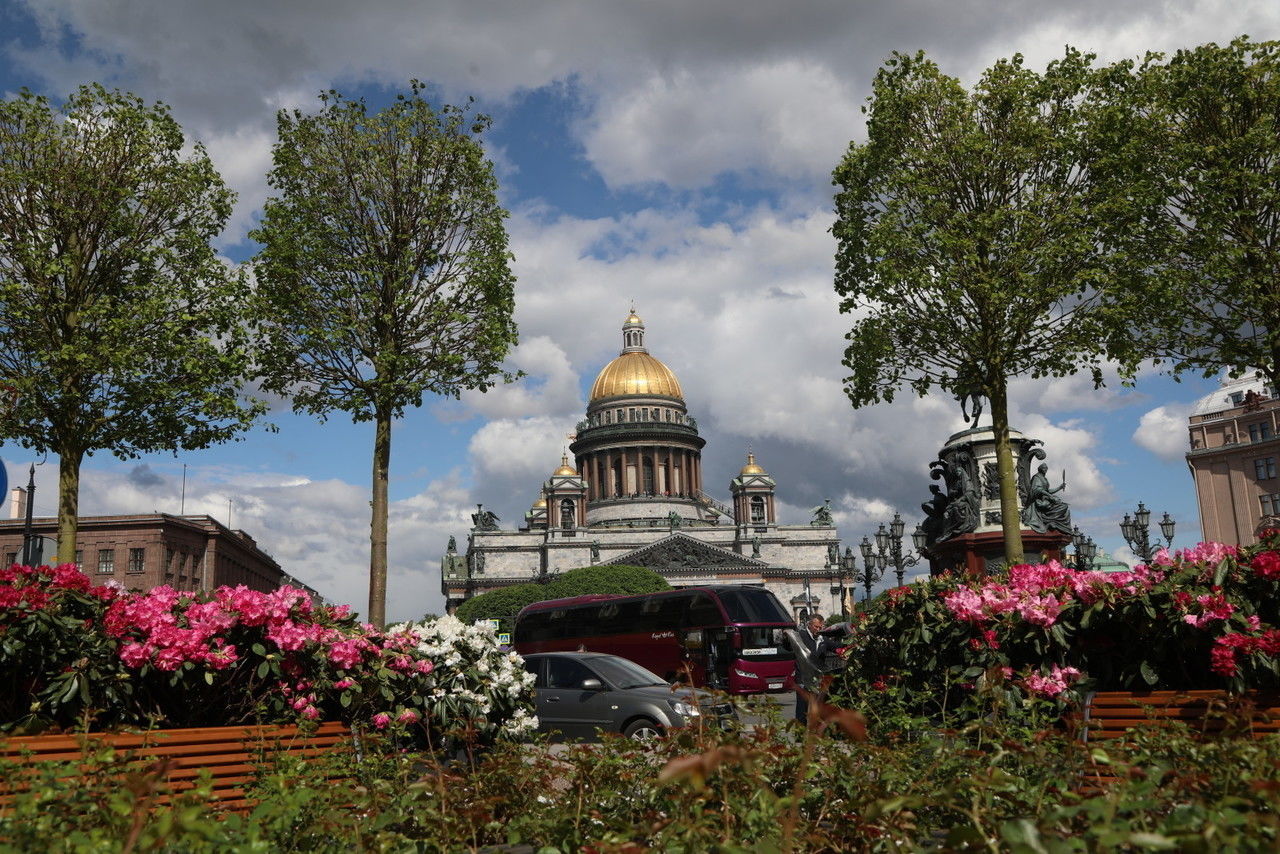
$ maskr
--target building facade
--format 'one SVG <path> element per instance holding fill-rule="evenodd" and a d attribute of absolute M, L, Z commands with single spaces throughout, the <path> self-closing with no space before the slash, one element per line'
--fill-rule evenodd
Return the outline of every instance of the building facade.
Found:
<path fill-rule="evenodd" d="M 843 590 L 853 582 L 841 569 L 840 539 L 828 507 L 816 508 L 812 522 L 788 526 L 776 519 L 775 480 L 749 453 L 741 472 L 728 485 L 730 501 L 722 502 L 704 492 L 701 452 L 705 444 L 673 372 L 645 348 L 645 326 L 633 310 L 622 325 L 623 347 L 618 357 L 602 368 L 589 393 L 587 411 L 566 454 L 541 487 L 537 499 L 517 529 L 501 530 L 493 514 L 478 507 L 464 552 L 459 554 L 453 537 L 442 563 L 442 589 L 450 612 L 469 597 L 505 586 L 545 579 L 559 572 L 590 565 L 635 565 L 654 569 L 676 587 L 723 583 L 756 584 L 769 588 L 797 614 L 807 609 L 839 613 Z"/>
<path fill-rule="evenodd" d="M 159 513 L 141 515 L 80 517 L 77 538 L 76 564 L 98 585 L 113 580 L 128 590 L 146 591 L 164 584 L 178 590 L 207 590 L 222 586 L 241 585 L 267 593 L 286 583 L 317 593 L 286 574 L 272 557 L 260 549 L 252 537 L 244 531 L 230 529 L 208 515 L 181 516 Z M 6 566 L 22 560 L 24 537 L 24 519 L 0 520 L 0 557 Z M 56 538 L 56 518 L 34 518 L 31 533 L 48 544 Z M 43 563 L 53 561 L 52 548 L 46 548 Z"/>
<path fill-rule="evenodd" d="M 1189 419 L 1189 450 L 1185 456 L 1195 484 L 1203 540 L 1239 545 L 1256 543 L 1259 530 L 1280 525 L 1280 479 L 1277 475 L 1280 462 L 1280 400 L 1264 380 L 1250 376 L 1223 380 L 1219 389 L 1198 401 Z"/>

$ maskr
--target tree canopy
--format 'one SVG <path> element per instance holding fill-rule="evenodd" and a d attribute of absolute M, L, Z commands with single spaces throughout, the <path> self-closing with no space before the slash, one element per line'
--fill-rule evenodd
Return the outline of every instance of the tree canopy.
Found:
<path fill-rule="evenodd" d="M 333 91 L 322 94 L 320 112 L 281 111 L 269 182 L 274 195 L 266 202 L 261 226 L 250 235 L 264 245 L 256 260 L 258 299 L 266 321 L 263 340 L 263 387 L 292 397 L 294 409 L 325 417 L 336 409 L 356 421 L 374 421 L 369 620 L 380 625 L 385 619 L 387 492 L 392 420 L 431 394 L 457 397 L 464 389 L 483 389 L 505 375 L 500 364 L 515 341 L 514 288 L 504 222 L 507 215 L 498 203 L 496 178 L 478 139 L 490 122 L 459 107 L 433 108 L 416 82 L 385 109 L 371 114 L 363 100 L 348 99 Z"/>
<path fill-rule="evenodd" d="M 245 281 L 219 259 L 209 243 L 223 230 L 234 200 L 200 143 L 185 151 L 184 133 L 163 104 L 147 105 L 135 96 L 94 85 L 83 87 L 58 106 L 27 91 L 0 103 L 0 340 L 0 380 L 20 392 L 14 408 L 0 408 L 0 434 L 40 453 L 53 452 L 59 459 L 59 561 L 74 561 L 80 468 L 84 457 L 102 449 L 124 459 L 159 450 L 196 449 L 227 440 L 248 427 L 262 408 L 240 394 L 250 360 L 244 334 Z"/>
<path fill-rule="evenodd" d="M 457 608 L 456 617 L 468 623 L 484 619 L 497 619 L 504 622 L 504 628 L 509 629 L 511 619 L 524 607 L 535 602 L 593 594 L 635 595 L 672 589 L 669 584 L 660 574 L 647 568 L 623 565 L 597 565 L 570 570 L 544 584 L 533 582 L 497 589 L 469 599 Z"/>
<path fill-rule="evenodd" d="M 1134 143 L 1116 163 L 1118 176 L 1144 206 L 1131 225 L 1142 240 L 1149 276 L 1142 286 L 1113 294 L 1134 325 L 1117 327 L 1116 351 L 1135 364 L 1146 357 L 1169 363 L 1174 373 L 1190 369 L 1209 376 L 1225 368 L 1235 375 L 1255 367 L 1275 386 L 1280 386 L 1280 42 L 1254 42 L 1243 36 L 1226 45 L 1208 44 L 1178 52 L 1169 58 L 1154 53 L 1129 77 L 1115 77 L 1108 92 L 1118 125 Z"/>
<path fill-rule="evenodd" d="M 867 142 L 852 144 L 836 171 L 836 285 L 842 311 L 854 317 L 845 355 L 847 393 L 855 407 L 891 400 L 903 385 L 923 396 L 936 387 L 961 399 L 988 400 L 997 447 L 1006 560 L 1023 560 L 1016 482 L 1009 441 L 1007 389 L 1009 378 L 1061 376 L 1087 369 L 1100 384 L 1105 326 L 1098 294 L 1136 275 L 1113 226 L 1125 197 L 1091 168 L 1106 138 L 1091 121 L 1092 95 L 1098 76 L 1089 56 L 1070 49 L 1041 74 L 1026 68 L 1020 55 L 994 64 L 969 91 L 923 55 L 895 54 L 876 75 L 868 102 Z"/>

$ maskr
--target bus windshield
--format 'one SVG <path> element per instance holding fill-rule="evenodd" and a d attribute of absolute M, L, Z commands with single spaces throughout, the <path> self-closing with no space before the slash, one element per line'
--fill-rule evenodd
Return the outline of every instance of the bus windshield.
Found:
<path fill-rule="evenodd" d="M 730 623 L 766 623 L 785 624 L 793 622 L 783 610 L 774 595 L 769 591 L 762 589 L 745 589 L 739 588 L 720 591 L 719 598 L 727 612 Z"/>

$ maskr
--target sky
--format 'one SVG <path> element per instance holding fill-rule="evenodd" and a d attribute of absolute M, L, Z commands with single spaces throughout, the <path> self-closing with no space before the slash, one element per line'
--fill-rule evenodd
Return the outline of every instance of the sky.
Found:
<path fill-rule="evenodd" d="M 749 449 L 777 481 L 780 522 L 805 524 L 813 507 L 830 497 L 844 544 L 853 545 L 899 511 L 912 528 L 929 493 L 928 465 L 950 434 L 965 427 L 954 399 L 902 394 L 891 404 L 853 410 L 842 390 L 844 337 L 851 324 L 833 292 L 832 171 L 850 142 L 866 137 L 862 113 L 872 77 L 892 51 L 924 51 L 947 72 L 969 83 L 996 60 L 1019 53 L 1040 68 L 1070 45 L 1109 61 L 1236 37 L 1280 38 L 1280 4 L 1272 0 L 995 1 L 703 0 L 493 2 L 489 0 L 271 0 L 0 0 L 0 91 L 8 98 L 24 87 L 58 100 L 91 80 L 166 103 L 191 139 L 201 141 L 239 200 L 217 249 L 236 264 L 257 251 L 247 238 L 265 199 L 278 109 L 316 110 L 318 93 L 333 88 L 379 107 L 418 78 L 444 103 L 475 102 L 495 123 L 485 139 L 509 218 L 520 342 L 508 361 L 525 379 L 459 400 L 430 400 L 395 424 L 392 448 L 388 617 L 399 621 L 441 611 L 439 564 L 450 534 L 464 544 L 476 502 L 494 510 L 507 528 L 519 523 L 585 412 L 587 388 L 621 346 L 620 326 L 632 304 L 647 325 L 647 347 L 675 371 L 704 438 L 704 489 L 723 500 Z M 204 512 L 247 532 L 288 571 L 335 601 L 366 611 L 372 428 L 336 414 L 323 424 L 276 401 L 265 425 L 224 446 L 122 461 L 100 451 L 82 467 L 81 513 Z M 1044 443 L 1050 470 L 1065 472 L 1074 521 L 1108 552 L 1128 557 L 1116 523 L 1140 501 L 1177 519 L 1176 546 L 1200 538 L 1194 491 L 1185 461 L 1187 412 L 1217 382 L 1148 374 L 1128 389 L 1113 380 L 1097 391 L 1086 376 L 1013 382 L 1010 424 Z M 37 464 L 36 514 L 56 513 L 57 459 L 0 443 L 10 483 L 26 483 L 28 465 Z"/>

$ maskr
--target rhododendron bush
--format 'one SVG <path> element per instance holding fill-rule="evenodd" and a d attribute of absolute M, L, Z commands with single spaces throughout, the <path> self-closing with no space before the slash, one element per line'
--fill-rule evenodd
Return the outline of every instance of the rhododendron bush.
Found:
<path fill-rule="evenodd" d="M 853 703 L 875 703 L 879 694 L 889 694 L 920 712 L 935 714 L 960 708 L 981 695 L 1001 694 L 1012 707 L 1028 697 L 1067 702 L 1083 690 L 1116 690 L 1280 687 L 1280 532 L 1267 531 L 1259 545 L 1243 549 L 1208 542 L 1173 554 L 1161 550 L 1151 562 L 1127 572 L 1078 571 L 1055 563 L 1017 566 L 982 580 L 948 575 L 884 592 L 858 618 L 856 635 L 836 691 Z"/>
<path fill-rule="evenodd" d="M 189 726 L 337 719 L 372 728 L 400 727 L 436 738 L 459 726 L 489 738 L 523 735 L 530 727 L 531 693 L 519 657 L 501 652 L 491 630 L 459 628 L 452 619 L 384 632 L 356 621 L 346 607 L 316 606 L 304 591 L 284 586 L 270 593 L 225 587 L 203 594 L 158 587 L 147 593 L 125 593 L 111 587 L 96 587 L 74 566 L 32 568 L 17 566 L 0 570 L 0 677 L 15 690 L 0 693 L 0 729 L 38 730 L 49 726 L 91 728 L 125 725 Z"/>

